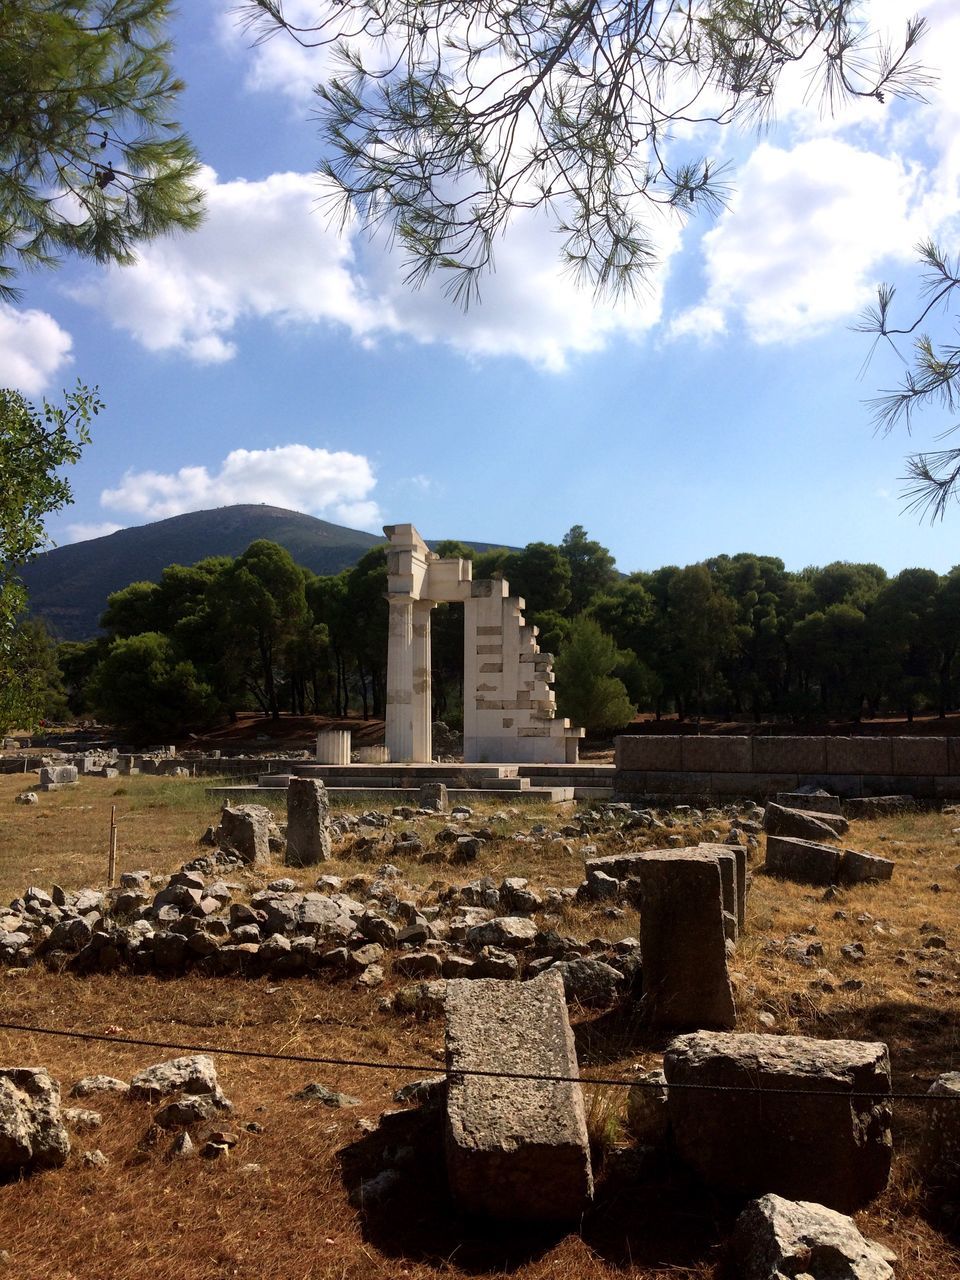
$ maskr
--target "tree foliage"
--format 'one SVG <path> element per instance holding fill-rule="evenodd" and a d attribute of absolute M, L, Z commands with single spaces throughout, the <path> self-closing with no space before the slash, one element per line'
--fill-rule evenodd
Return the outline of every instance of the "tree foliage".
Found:
<path fill-rule="evenodd" d="M 172 7 L 168 0 L 5 0 L 0 7 L 0 297 L 17 297 L 11 281 L 22 267 L 52 266 L 66 253 L 102 261 L 132 262 L 136 244 L 171 230 L 194 228 L 202 218 L 202 195 L 196 184 L 200 162 L 170 114 L 183 85 L 169 69 L 171 46 L 164 33 Z"/>
<path fill-rule="evenodd" d="M 612 674 L 623 658 L 613 640 L 603 632 L 595 619 L 580 616 L 573 622 L 555 663 L 558 686 L 558 703 L 560 711 L 591 734 L 601 734 L 626 725 L 634 718 L 636 707 L 631 703 L 624 683 Z"/>
<path fill-rule="evenodd" d="M 18 574 L 22 565 L 49 543 L 43 524 L 46 516 L 60 510 L 72 500 L 70 485 L 59 469 L 75 462 L 88 438 L 88 422 L 102 407 L 97 392 L 79 384 L 74 392 L 67 394 L 61 407 L 45 401 L 39 410 L 17 392 L 0 388 L 0 685 L 3 689 L 0 729 L 12 726 L 29 727 L 42 712 L 42 699 L 37 691 L 42 686 L 42 672 L 30 673 L 28 662 L 31 646 L 24 647 L 23 633 L 18 630 L 18 619 L 26 606 L 26 596 Z"/>
<path fill-rule="evenodd" d="M 451 292 L 464 302 L 476 294 L 480 275 L 493 264 L 495 240 L 518 210 L 547 210 L 562 238 L 563 260 L 597 288 L 619 294 L 641 282 L 656 258 L 653 209 L 716 209 L 725 196 L 723 165 L 674 140 L 704 127 L 768 120 L 782 75 L 794 63 L 806 66 L 829 111 L 849 99 L 917 95 L 927 80 L 911 58 L 924 21 L 912 19 L 898 48 L 888 48 L 860 21 L 858 0 L 482 0 L 342 0 L 318 7 L 314 24 L 298 26 L 285 14 L 283 0 L 245 0 L 240 11 L 262 39 L 281 30 L 304 46 L 333 46 L 336 71 L 317 87 L 324 152 L 320 171 L 332 186 L 344 220 L 356 213 L 366 226 L 385 225 L 406 250 L 415 284 L 437 269 L 450 273 Z"/>

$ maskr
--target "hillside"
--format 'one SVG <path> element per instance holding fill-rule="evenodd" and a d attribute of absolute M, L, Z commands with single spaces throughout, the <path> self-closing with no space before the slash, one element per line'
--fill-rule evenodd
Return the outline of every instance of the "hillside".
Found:
<path fill-rule="evenodd" d="M 370 533 L 344 528 L 310 516 L 272 506 L 248 504 L 184 514 L 142 526 L 127 528 L 106 536 L 52 549 L 36 558 L 22 574 L 29 592 L 32 612 L 43 619 L 54 634 L 63 639 L 85 639 L 95 634 L 109 594 L 137 580 L 157 581 L 163 569 L 173 563 L 190 564 L 211 555 L 238 556 L 256 539 L 269 539 L 286 547 L 297 562 L 320 574 L 335 573 L 353 564 L 367 550 L 384 540 Z"/>
<path fill-rule="evenodd" d="M 212 555 L 238 556 L 256 539 L 268 539 L 284 546 L 298 563 L 319 574 L 333 574 L 353 565 L 367 550 L 384 542 L 383 536 L 342 527 L 302 513 L 265 505 L 245 504 L 185 514 L 44 552 L 28 565 L 21 574 L 29 592 L 31 612 L 42 619 L 58 639 L 81 640 L 95 635 L 108 595 L 138 580 L 157 581 L 163 569 L 173 563 L 190 564 Z M 479 551 L 493 544 L 474 543 Z"/>

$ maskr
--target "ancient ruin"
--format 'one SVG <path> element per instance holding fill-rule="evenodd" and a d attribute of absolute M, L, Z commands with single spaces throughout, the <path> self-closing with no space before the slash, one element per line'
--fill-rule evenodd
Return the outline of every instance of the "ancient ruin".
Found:
<path fill-rule="evenodd" d="M 441 602 L 464 604 L 464 762 L 509 762 L 576 763 L 582 730 L 557 717 L 551 655 L 539 652 L 536 627 L 525 624 L 523 599 L 510 595 L 509 584 L 502 577 L 473 582 L 471 561 L 457 557 L 441 558 L 430 550 L 412 524 L 384 527 L 390 542 L 388 569 L 389 633 L 386 709 L 386 745 L 394 762 L 424 763 L 432 761 L 431 652 L 431 610 Z"/>

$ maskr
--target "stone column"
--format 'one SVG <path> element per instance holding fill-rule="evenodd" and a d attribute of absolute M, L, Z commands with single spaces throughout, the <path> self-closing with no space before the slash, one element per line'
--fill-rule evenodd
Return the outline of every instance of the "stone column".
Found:
<path fill-rule="evenodd" d="M 392 761 L 401 763 L 414 761 L 413 693 L 414 681 L 413 627 L 414 607 L 413 599 L 406 595 L 388 596 L 389 618 L 385 739 Z"/>
<path fill-rule="evenodd" d="M 422 763 L 432 762 L 432 673 L 431 614 L 434 604 L 430 601 L 421 600 L 413 602 L 412 643 L 412 731 L 413 760 Z"/>

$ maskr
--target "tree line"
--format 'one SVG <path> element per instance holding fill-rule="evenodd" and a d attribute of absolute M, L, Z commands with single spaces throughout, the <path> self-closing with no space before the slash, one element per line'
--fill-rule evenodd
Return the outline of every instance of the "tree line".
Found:
<path fill-rule="evenodd" d="M 541 649 L 555 654 L 559 710 L 594 733 L 626 725 L 637 709 L 661 715 L 808 719 L 851 718 L 953 711 L 960 696 L 960 566 L 943 575 L 924 569 L 906 569 L 892 578 L 878 565 L 841 562 L 791 572 L 779 558 L 745 553 L 621 576 L 608 550 L 575 525 L 557 545 L 536 541 L 519 550 L 476 551 L 458 542 L 440 543 L 439 552 L 472 558 L 474 579 L 502 575 L 526 602 L 526 619 L 539 627 Z M 35 622 L 26 626 L 32 660 L 43 676 L 47 713 L 91 714 L 140 738 L 203 728 L 240 712 L 384 716 L 387 653 L 386 548 L 372 548 L 351 568 L 335 575 L 314 575 L 277 544 L 261 539 L 236 558 L 216 557 L 164 569 L 159 582 L 137 582 L 109 596 L 98 639 L 59 644 L 52 662 Z M 438 605 L 433 616 L 434 714 L 456 726 L 462 718 L 463 616 L 457 605 Z"/>

